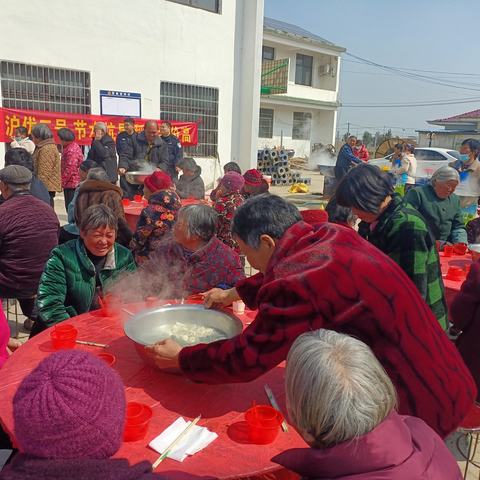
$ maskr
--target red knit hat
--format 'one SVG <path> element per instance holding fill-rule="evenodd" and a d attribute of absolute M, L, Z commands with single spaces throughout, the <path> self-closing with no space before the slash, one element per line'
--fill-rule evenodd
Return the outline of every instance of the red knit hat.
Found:
<path fill-rule="evenodd" d="M 153 193 L 161 190 L 165 190 L 171 188 L 172 184 L 171 177 L 166 173 L 162 171 L 156 171 L 144 179 L 144 185 Z"/>
<path fill-rule="evenodd" d="M 256 169 L 250 169 L 245 172 L 243 176 L 244 176 L 245 184 L 252 186 L 257 186 L 262 184 L 263 176 L 261 172 Z"/>

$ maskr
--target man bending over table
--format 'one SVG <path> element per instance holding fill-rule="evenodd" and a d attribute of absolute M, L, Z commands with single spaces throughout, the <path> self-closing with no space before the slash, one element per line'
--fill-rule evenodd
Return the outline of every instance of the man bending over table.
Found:
<path fill-rule="evenodd" d="M 408 277 L 398 265 L 352 230 L 328 223 L 312 226 L 304 223 L 296 207 L 273 195 L 261 195 L 251 199 L 236 211 L 232 227 L 234 237 L 251 265 L 261 273 L 237 283 L 235 288 L 228 290 L 213 289 L 205 294 L 207 307 L 228 305 L 241 298 L 249 308 L 258 310 L 255 320 L 239 335 L 231 339 L 183 348 L 170 339 L 147 348 L 159 367 L 178 367 L 185 376 L 195 381 L 217 384 L 252 381 L 286 360 L 291 344 L 304 332 L 325 328 L 353 336 L 368 344 L 384 367 L 397 389 L 400 413 L 420 417 L 443 437 L 456 428 L 470 410 L 476 393 L 475 385 L 459 354 Z"/>

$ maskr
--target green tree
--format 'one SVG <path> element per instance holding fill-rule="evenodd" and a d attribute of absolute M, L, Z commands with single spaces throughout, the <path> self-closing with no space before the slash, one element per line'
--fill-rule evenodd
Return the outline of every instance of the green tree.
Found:
<path fill-rule="evenodd" d="M 364 131 L 362 138 L 363 143 L 368 147 L 374 144 L 374 136 L 368 131 Z"/>

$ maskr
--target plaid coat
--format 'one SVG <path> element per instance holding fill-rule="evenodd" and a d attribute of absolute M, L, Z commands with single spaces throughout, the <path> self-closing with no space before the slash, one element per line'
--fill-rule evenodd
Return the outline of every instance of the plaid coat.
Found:
<path fill-rule="evenodd" d="M 179 359 L 182 372 L 192 380 L 214 384 L 246 382 L 256 379 L 285 360 L 292 344 L 299 335 L 309 331 L 324 328 L 351 335 L 368 344 L 390 377 L 398 392 L 399 413 L 416 416 L 422 419 L 443 437 L 455 429 L 471 409 L 476 393 L 475 385 L 455 346 L 443 331 L 430 309 L 399 266 L 351 229 L 328 223 L 311 226 L 303 222 L 298 222 L 287 230 L 279 242 L 264 274 L 259 274 L 237 283 L 236 290 L 249 308 L 258 310 L 256 318 L 241 334 L 231 339 L 182 348 Z"/>
<path fill-rule="evenodd" d="M 444 329 L 448 327 L 447 316 L 447 310 L 442 277 L 438 254 L 435 244 L 435 240 L 430 232 L 424 219 L 412 206 L 402 200 L 398 194 L 394 194 L 391 203 L 379 219 L 378 223 L 371 225 L 369 229 L 362 229 L 368 241 L 374 245 L 396 262 L 411 279 L 425 300 Z"/>

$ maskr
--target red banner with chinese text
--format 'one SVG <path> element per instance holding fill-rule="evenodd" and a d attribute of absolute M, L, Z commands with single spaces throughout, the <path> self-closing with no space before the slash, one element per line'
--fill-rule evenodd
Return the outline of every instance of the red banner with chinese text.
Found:
<path fill-rule="evenodd" d="M 34 125 L 38 123 L 43 123 L 48 125 L 54 134 L 55 142 L 60 143 L 56 132 L 62 128 L 69 128 L 74 132 L 77 143 L 81 145 L 90 145 L 94 134 L 93 129 L 96 122 L 104 122 L 107 126 L 108 134 L 115 140 L 119 132 L 124 130 L 123 121 L 125 117 L 115 116 L 107 116 L 28 110 L 0 108 L 0 142 L 11 142 L 15 129 L 20 126 L 26 127 L 29 133 Z M 178 137 L 183 146 L 198 145 L 198 124 L 194 122 L 181 122 L 171 121 L 172 127 L 172 134 Z M 138 133 L 143 130 L 143 126 L 148 119 L 135 118 L 135 129 Z"/>

